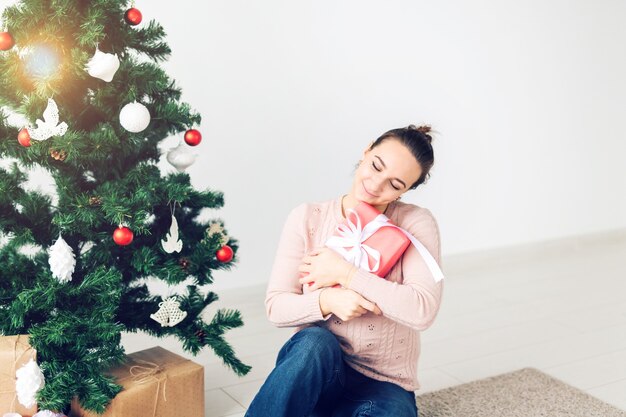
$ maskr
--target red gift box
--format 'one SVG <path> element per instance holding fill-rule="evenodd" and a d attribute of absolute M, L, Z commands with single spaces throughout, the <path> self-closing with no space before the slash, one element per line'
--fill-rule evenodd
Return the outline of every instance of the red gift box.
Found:
<path fill-rule="evenodd" d="M 408 237 L 397 227 L 386 227 L 385 224 L 393 225 L 389 219 L 384 216 L 377 209 L 365 202 L 361 202 L 353 209 L 348 211 L 346 219 L 342 224 L 337 227 L 332 237 L 325 244 L 343 255 L 345 259 L 354 264 L 381 277 L 385 277 L 400 258 L 411 243 Z"/>

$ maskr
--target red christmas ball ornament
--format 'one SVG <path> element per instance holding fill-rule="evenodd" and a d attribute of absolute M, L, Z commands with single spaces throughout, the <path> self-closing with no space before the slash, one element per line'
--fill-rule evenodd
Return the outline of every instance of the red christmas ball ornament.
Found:
<path fill-rule="evenodd" d="M 27 129 L 24 128 L 19 131 L 17 138 L 21 146 L 27 147 L 31 147 L 31 138 L 29 133 Z"/>
<path fill-rule="evenodd" d="M 127 23 L 132 26 L 134 26 L 140 24 L 142 20 L 142 16 L 141 12 L 137 9 L 133 7 L 133 8 L 128 9 L 125 13 L 124 18 Z"/>
<path fill-rule="evenodd" d="M 0 32 L 0 50 L 2 51 L 6 51 L 11 49 L 15 44 L 14 40 L 12 36 L 9 32 Z"/>
<path fill-rule="evenodd" d="M 128 228 L 124 226 L 119 226 L 113 233 L 113 239 L 115 243 L 121 246 L 125 246 L 130 244 L 133 240 L 134 236 L 133 232 Z"/>
<path fill-rule="evenodd" d="M 227 245 L 224 245 L 216 252 L 216 256 L 219 261 L 224 263 L 229 262 L 233 259 L 234 253 L 232 248 Z"/>
<path fill-rule="evenodd" d="M 187 144 L 191 146 L 195 146 L 199 144 L 200 143 L 202 139 L 202 135 L 201 134 L 198 130 L 194 129 L 190 129 L 185 132 L 184 139 Z"/>

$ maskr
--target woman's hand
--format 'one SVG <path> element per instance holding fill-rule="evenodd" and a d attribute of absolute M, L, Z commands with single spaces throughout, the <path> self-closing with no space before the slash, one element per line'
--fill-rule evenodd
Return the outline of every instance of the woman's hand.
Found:
<path fill-rule="evenodd" d="M 308 274 L 299 279 L 299 282 L 304 285 L 311 283 L 309 287 L 310 291 L 325 287 L 332 287 L 338 284 L 346 287 L 353 273 L 356 272 L 356 268 L 334 251 L 326 247 L 321 248 L 317 248 L 310 252 L 302 259 L 302 263 L 298 269 L 302 273 Z"/>
<path fill-rule="evenodd" d="M 381 316 L 382 312 L 376 304 L 369 301 L 354 291 L 349 289 L 333 288 L 329 288 L 322 291 L 319 299 L 321 312 L 324 316 L 331 313 L 338 317 L 343 321 L 347 321 L 361 316 L 369 311 Z"/>

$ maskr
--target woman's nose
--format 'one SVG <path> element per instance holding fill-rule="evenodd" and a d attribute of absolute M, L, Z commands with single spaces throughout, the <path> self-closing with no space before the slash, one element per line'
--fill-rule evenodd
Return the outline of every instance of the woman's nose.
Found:
<path fill-rule="evenodd" d="M 375 175 L 372 178 L 371 186 L 373 187 L 373 191 L 377 191 L 381 190 L 384 183 L 384 179 L 383 177 L 380 173 Z"/>

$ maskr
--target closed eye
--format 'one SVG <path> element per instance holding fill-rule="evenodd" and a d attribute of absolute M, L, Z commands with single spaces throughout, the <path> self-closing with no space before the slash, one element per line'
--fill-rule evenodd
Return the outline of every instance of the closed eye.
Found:
<path fill-rule="evenodd" d="M 376 166 L 375 162 L 372 162 L 372 166 L 376 171 L 380 172 L 381 170 Z M 391 186 L 396 190 L 400 190 L 401 189 L 397 187 L 392 183 L 394 182 L 390 181 Z"/>

